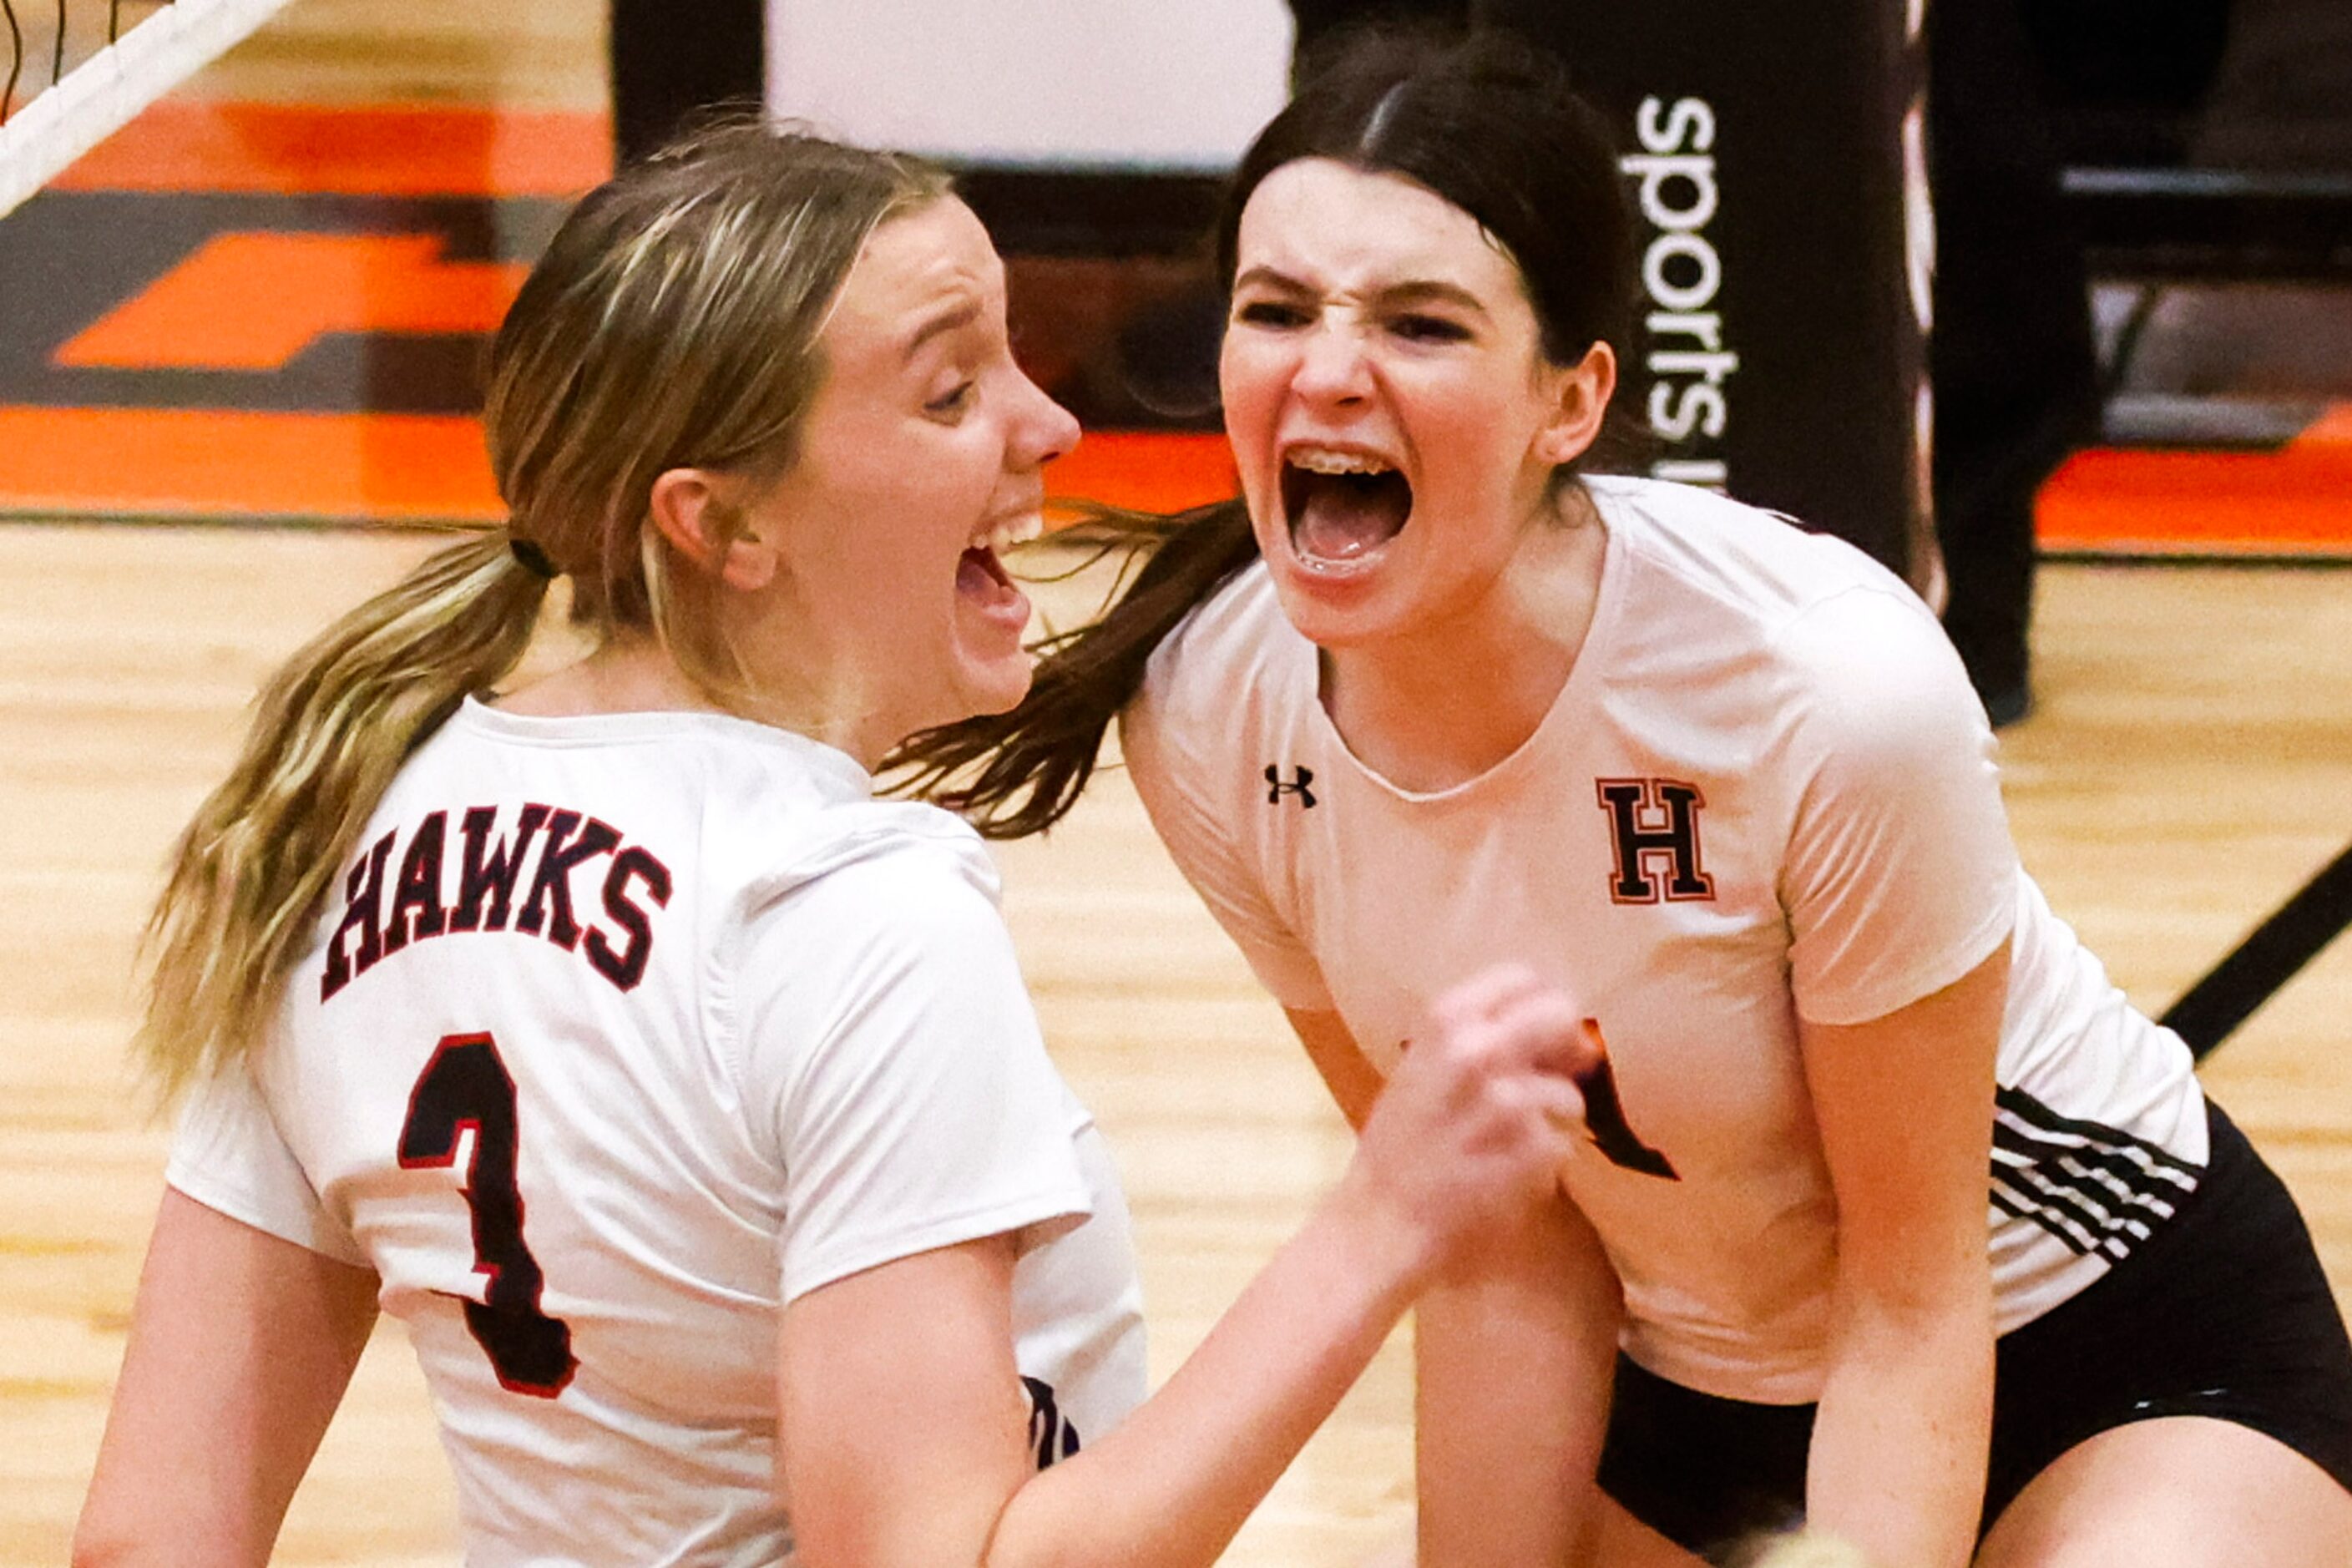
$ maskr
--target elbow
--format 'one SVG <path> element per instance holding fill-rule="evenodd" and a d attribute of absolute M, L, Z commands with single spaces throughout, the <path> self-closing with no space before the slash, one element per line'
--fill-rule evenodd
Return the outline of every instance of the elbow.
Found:
<path fill-rule="evenodd" d="M 1867 1362 L 1905 1362 L 1923 1356 L 1935 1359 L 1990 1357 L 1994 1338 L 1993 1306 L 1989 1277 L 1962 1273 L 1938 1280 L 1915 1280 L 1882 1289 L 1866 1287 L 1842 1289 L 1832 1321 L 1832 1359 L 1857 1357 Z"/>
<path fill-rule="evenodd" d="M 149 1552 L 134 1533 L 121 1530 L 95 1527 L 87 1517 L 75 1530 L 69 1558 L 70 1568 L 138 1568 L 142 1563 L 161 1563 L 161 1557 Z"/>
<path fill-rule="evenodd" d="M 1989 1334 L 1993 1310 L 1993 1289 L 1989 1258 L 1975 1246 L 1924 1252 L 1915 1248 L 1885 1256 L 1850 1255 L 1841 1259 L 1834 1293 L 1833 1321 L 1845 1331 L 1876 1330 L 1903 1336 L 1982 1327 Z"/>
<path fill-rule="evenodd" d="M 171 1528 L 132 1508 L 109 1508 L 94 1503 L 87 1506 L 75 1529 L 68 1561 L 72 1568 L 191 1568 L 194 1564 L 226 1565 L 236 1559 L 203 1550 L 195 1541 L 184 1535 L 175 1539 Z"/>

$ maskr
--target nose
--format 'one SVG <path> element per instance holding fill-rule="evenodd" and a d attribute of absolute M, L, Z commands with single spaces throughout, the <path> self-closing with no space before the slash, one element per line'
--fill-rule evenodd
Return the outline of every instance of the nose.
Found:
<path fill-rule="evenodd" d="M 1344 406 L 1369 398 L 1372 390 L 1370 365 L 1360 333 L 1352 324 L 1324 320 L 1304 332 L 1300 346 L 1300 357 L 1292 379 L 1294 392 L 1310 404 Z"/>
<path fill-rule="evenodd" d="M 1021 393 L 1024 402 L 1017 423 L 1012 455 L 1015 467 L 1024 471 L 1041 467 L 1066 454 L 1077 444 L 1081 433 L 1077 419 L 1036 384 L 1025 373 L 1020 373 Z"/>

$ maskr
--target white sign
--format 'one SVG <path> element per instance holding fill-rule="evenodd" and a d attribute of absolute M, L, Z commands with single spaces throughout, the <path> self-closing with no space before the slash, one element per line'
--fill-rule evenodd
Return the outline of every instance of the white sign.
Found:
<path fill-rule="evenodd" d="M 1293 24 L 1286 0 L 769 0 L 767 82 L 771 108 L 847 141 L 913 151 L 953 162 L 1035 167 L 1223 171 L 1286 101 Z"/>

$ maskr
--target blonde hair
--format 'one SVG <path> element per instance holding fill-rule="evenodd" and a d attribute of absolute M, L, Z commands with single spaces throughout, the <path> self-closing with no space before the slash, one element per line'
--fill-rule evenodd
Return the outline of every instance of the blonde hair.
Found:
<path fill-rule="evenodd" d="M 511 521 L 435 554 L 398 584 L 352 611 L 298 652 L 263 689 L 240 758 L 182 835 L 146 935 L 152 963 L 136 1051 L 164 1099 L 258 1047 L 334 885 L 394 774 L 467 696 L 491 689 L 527 649 L 553 570 L 572 577 L 572 617 L 598 640 L 639 634 L 656 639 L 689 679 L 723 706 L 735 706 L 749 686 L 712 614 L 711 584 L 647 524 L 650 486 L 664 470 L 692 467 L 767 482 L 791 465 L 795 434 L 824 374 L 818 340 L 844 280 L 876 226 L 946 195 L 948 176 L 928 163 L 740 121 L 706 129 L 622 173 L 577 205 L 520 291 L 492 346 L 485 423 L 492 468 Z"/>
<path fill-rule="evenodd" d="M 1840 1538 L 1808 1529 L 1752 1541 L 1732 1561 L 1739 1568 L 1873 1568 L 1869 1560 L 1856 1548 Z"/>

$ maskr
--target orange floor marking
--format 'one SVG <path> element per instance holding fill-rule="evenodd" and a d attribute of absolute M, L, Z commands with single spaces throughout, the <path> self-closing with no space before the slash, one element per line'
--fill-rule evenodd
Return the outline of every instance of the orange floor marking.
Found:
<path fill-rule="evenodd" d="M 470 417 L 0 407 L 0 511 L 202 518 L 288 518 L 394 521 L 494 521 L 503 517 L 476 420 Z M 1231 495 L 1234 489 L 1222 436 L 1095 435 L 1047 470 L 1049 492 L 1144 510 L 1173 510 Z"/>
<path fill-rule="evenodd" d="M 2352 554 L 2352 405 L 2337 404 L 2293 441 L 2272 452 L 2231 452 L 2095 449 L 2076 453 L 2045 484 L 2037 504 L 2037 534 L 2044 549 L 2105 552 L 2323 555 Z"/>
<path fill-rule="evenodd" d="M 476 419 L 459 416 L 252 414 L 222 412 L 0 407 L 0 509 L 20 511 L 189 518 L 319 518 L 397 521 L 496 520 L 501 515 Z"/>
<path fill-rule="evenodd" d="M 266 371 L 282 367 L 321 334 L 352 332 L 484 333 L 494 331 L 530 269 L 522 263 L 444 262 L 442 237 L 432 235 L 349 235 L 249 232 L 217 235 L 144 290 L 61 346 L 54 357 L 61 365 L 132 368 L 195 367 Z"/>
<path fill-rule="evenodd" d="M 1222 434 L 1166 434 L 1098 432 L 1087 434 L 1072 452 L 1047 468 L 1047 488 L 1054 496 L 1087 500 L 1140 510 L 1174 511 L 1234 496 L 1239 491 L 1227 443 Z"/>
<path fill-rule="evenodd" d="M 452 417 L 0 407 L 0 510 L 201 517 L 289 516 L 391 521 L 499 517 L 476 420 Z M 571 197 L 608 175 L 610 123 L 598 113 L 511 111 L 425 104 L 334 108 L 186 100 L 160 101 L 52 183 L 60 191 Z M 319 333 L 339 331 L 481 331 L 493 325 L 520 268 L 440 260 L 429 239 L 244 234 L 218 237 L 161 282 L 74 340 L 59 356 L 72 365 L 267 367 L 283 363 Z M 2352 554 L 2352 404 L 2341 405 L 2277 452 L 2083 451 L 2043 488 L 2036 524 L 2045 548 L 2097 552 Z M 1049 471 L 1051 491 L 1150 510 L 1172 510 L 1234 494 L 1236 485 L 1222 437 L 1095 433 Z"/>
<path fill-rule="evenodd" d="M 51 182 L 57 190 L 575 196 L 609 176 L 612 165 L 610 121 L 596 113 L 493 110 L 436 105 L 317 106 L 167 100 L 156 103 Z"/>

